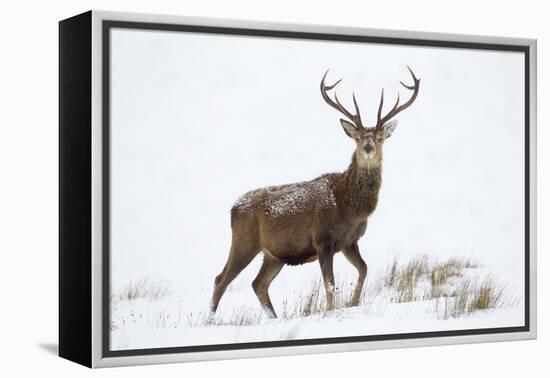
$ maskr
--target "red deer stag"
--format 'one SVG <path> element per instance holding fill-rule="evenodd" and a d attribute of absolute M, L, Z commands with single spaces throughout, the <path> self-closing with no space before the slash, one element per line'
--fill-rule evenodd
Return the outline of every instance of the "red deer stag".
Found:
<path fill-rule="evenodd" d="M 385 140 L 390 137 L 398 121 L 389 121 L 412 104 L 418 95 L 420 81 L 408 66 L 414 85 L 401 84 L 413 93 L 408 101 L 400 105 L 398 96 L 395 104 L 386 116 L 382 116 L 384 93 L 382 89 L 375 127 L 367 127 L 363 125 L 357 102 L 353 94 L 354 115 L 341 104 L 336 94 L 332 100 L 327 92 L 335 88 L 339 81 L 332 85 L 325 85 L 328 70 L 323 77 L 320 86 L 322 96 L 325 102 L 345 116 L 340 122 L 346 134 L 355 141 L 356 145 L 349 167 L 342 173 L 325 174 L 311 181 L 261 188 L 247 193 L 240 197 L 231 210 L 232 242 L 228 259 L 221 273 L 216 277 L 211 306 L 213 315 L 227 287 L 261 250 L 264 255 L 263 264 L 252 286 L 262 306 L 270 317 L 277 317 L 267 291 L 269 286 L 285 264 L 296 265 L 319 260 L 326 294 L 326 310 L 334 309 L 334 289 L 333 255 L 341 251 L 350 263 L 357 269 L 359 275 L 349 306 L 358 306 L 367 273 L 367 266 L 360 254 L 358 241 L 366 231 L 368 217 L 376 209 L 381 182 L 382 160 L 382 148 Z"/>

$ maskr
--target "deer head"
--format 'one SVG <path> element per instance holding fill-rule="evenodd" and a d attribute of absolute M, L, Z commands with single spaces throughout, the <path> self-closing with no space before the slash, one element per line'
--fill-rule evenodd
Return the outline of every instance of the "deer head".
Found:
<path fill-rule="evenodd" d="M 336 87 L 341 82 L 341 78 L 332 85 L 326 85 L 325 80 L 329 70 L 326 71 L 322 79 L 320 87 L 322 96 L 326 103 L 344 115 L 347 119 L 340 119 L 341 124 L 346 134 L 356 142 L 355 158 L 359 166 L 367 166 L 381 162 L 382 154 L 382 148 L 385 140 L 391 136 L 397 125 L 397 120 L 392 120 L 396 115 L 410 106 L 415 100 L 418 94 L 420 79 L 417 78 L 411 68 L 407 67 L 413 79 L 413 85 L 407 85 L 400 81 L 401 85 L 413 92 L 409 100 L 400 105 L 399 93 L 396 102 L 392 109 L 384 116 L 382 116 L 384 97 L 384 91 L 382 88 L 380 103 L 378 109 L 376 126 L 370 127 L 365 127 L 362 122 L 359 108 L 356 99 L 354 92 L 353 95 L 353 101 L 355 109 L 355 114 L 353 114 L 344 107 L 340 102 L 335 92 L 333 101 L 329 96 L 328 92 Z"/>

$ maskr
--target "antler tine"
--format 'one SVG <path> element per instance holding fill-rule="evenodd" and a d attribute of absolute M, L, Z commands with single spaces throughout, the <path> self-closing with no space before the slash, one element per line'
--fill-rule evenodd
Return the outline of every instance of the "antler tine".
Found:
<path fill-rule="evenodd" d="M 415 101 L 418 94 L 420 81 L 415 75 L 411 68 L 408 65 L 407 67 L 413 79 L 414 84 L 410 86 L 405 84 L 401 80 L 400 82 L 406 89 L 414 91 L 411 97 L 408 101 L 403 104 L 399 106 L 399 93 L 397 99 L 397 100 L 394 106 L 391 111 L 387 113 L 387 115 L 382 118 L 379 116 L 381 115 L 382 101 L 379 109 L 377 125 L 375 127 L 380 128 L 388 121 L 399 113 L 407 108 Z"/>
<path fill-rule="evenodd" d="M 396 101 L 393 107 L 392 106 L 392 110 L 388 113 L 394 112 L 398 106 L 400 101 L 400 96 L 399 92 L 398 92 Z"/>
<path fill-rule="evenodd" d="M 341 112 L 345 114 L 349 118 L 353 120 L 353 115 L 342 105 L 337 96 L 337 94 L 335 91 L 334 96 L 335 100 L 338 107 Z"/>
<path fill-rule="evenodd" d="M 382 111 L 383 107 L 384 99 L 384 89 L 382 88 L 381 92 L 379 108 L 378 107 L 377 119 L 377 123 L 376 127 L 378 128 L 380 124 Z"/>
<path fill-rule="evenodd" d="M 360 115 L 356 101 L 354 95 L 354 103 L 357 114 L 355 116 L 345 108 L 340 102 L 338 98 L 336 92 L 334 95 L 335 101 L 331 99 L 327 92 L 335 88 L 342 80 L 342 78 L 334 83 L 335 84 L 329 85 L 324 84 L 329 70 L 327 70 L 324 75 L 321 82 L 320 87 L 321 92 L 322 96 L 326 103 L 341 113 L 346 117 L 351 120 L 358 129 L 363 128 Z"/>
<path fill-rule="evenodd" d="M 362 122 L 359 107 L 357 103 L 356 97 L 354 92 L 352 92 L 352 96 L 355 109 L 356 113 L 356 116 L 359 124 L 362 125 Z"/>
<path fill-rule="evenodd" d="M 407 66 L 406 66 L 408 70 L 411 74 L 415 83 L 419 81 L 415 75 L 413 71 L 408 64 Z"/>
<path fill-rule="evenodd" d="M 401 81 L 399 81 L 401 85 L 407 89 L 412 90 L 416 89 L 415 88 L 413 84 L 413 86 L 411 86 L 405 84 Z"/>
<path fill-rule="evenodd" d="M 325 86 L 326 91 L 334 89 L 342 80 L 343 79 L 340 79 L 336 81 L 333 85 L 329 86 Z"/>

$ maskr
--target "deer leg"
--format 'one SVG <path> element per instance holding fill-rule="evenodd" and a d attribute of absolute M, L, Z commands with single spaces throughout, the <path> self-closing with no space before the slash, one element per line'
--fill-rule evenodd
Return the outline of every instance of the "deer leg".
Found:
<path fill-rule="evenodd" d="M 368 270 L 367 265 L 363 259 L 360 254 L 359 248 L 356 242 L 351 245 L 343 250 L 343 254 L 347 259 L 357 270 L 359 275 L 354 291 L 353 295 L 348 305 L 349 306 L 358 306 L 360 301 L 361 295 Z"/>
<path fill-rule="evenodd" d="M 318 253 L 319 261 L 323 278 L 325 288 L 326 296 L 326 310 L 330 311 L 334 309 L 334 300 L 335 288 L 333 268 L 333 255 L 331 247 L 322 247 Z"/>
<path fill-rule="evenodd" d="M 277 317 L 269 296 L 268 290 L 271 283 L 281 270 L 284 264 L 284 263 L 264 253 L 264 258 L 263 263 L 257 276 L 253 281 L 252 286 L 263 308 L 271 319 Z"/>
<path fill-rule="evenodd" d="M 219 303 L 228 286 L 236 277 L 252 260 L 258 254 L 259 250 L 255 249 L 250 249 L 236 248 L 232 246 L 227 263 L 221 273 L 215 278 L 215 286 L 211 302 L 211 311 L 213 315 L 216 311 Z"/>

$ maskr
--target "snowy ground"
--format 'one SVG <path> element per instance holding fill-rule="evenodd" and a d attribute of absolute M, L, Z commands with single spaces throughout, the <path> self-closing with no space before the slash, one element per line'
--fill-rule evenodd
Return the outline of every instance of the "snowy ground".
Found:
<path fill-rule="evenodd" d="M 359 307 L 338 309 L 332 312 L 296 317 L 296 309 L 317 283 L 320 275 L 315 272 L 316 264 L 310 264 L 288 274 L 273 284 L 270 294 L 279 318 L 270 320 L 261 312 L 259 304 L 247 280 L 246 274 L 229 288 L 222 300 L 213 325 L 209 323 L 208 310 L 211 288 L 192 290 L 177 282 L 148 283 L 159 298 L 141 298 L 130 300 L 114 297 L 111 304 L 111 348 L 115 350 L 232 343 L 387 334 L 465 329 L 523 326 L 523 298 L 514 287 L 500 280 L 498 286 L 503 288 L 503 300 L 498 308 L 478 311 L 454 317 L 447 314 L 445 298 L 427 299 L 422 298 L 429 285 L 427 277 L 419 279 L 415 292 L 419 296 L 412 301 L 397 304 L 396 293 L 379 287 L 387 271 L 381 270 L 372 274 L 367 285 L 363 302 Z M 481 279 L 492 275 L 490 269 L 481 265 L 476 267 L 465 269 L 460 276 L 450 279 L 445 288 L 451 294 L 464 278 Z M 349 271 L 340 280 L 339 288 L 344 291 L 350 291 L 355 276 Z M 296 286 L 297 279 L 292 274 L 303 276 L 302 282 Z M 324 298 L 322 290 L 319 297 Z"/>

